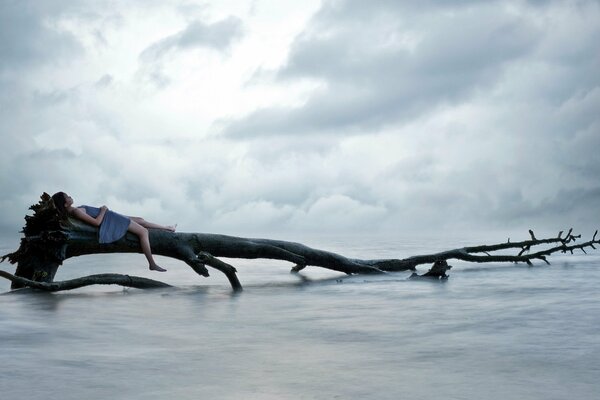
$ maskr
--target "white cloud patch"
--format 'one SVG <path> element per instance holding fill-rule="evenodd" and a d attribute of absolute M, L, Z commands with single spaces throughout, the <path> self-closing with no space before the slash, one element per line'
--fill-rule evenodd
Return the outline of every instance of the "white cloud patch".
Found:
<path fill-rule="evenodd" d="M 230 211 L 226 211 L 222 213 L 217 213 L 215 220 L 215 224 L 230 232 L 242 232 L 247 233 L 267 231 L 279 226 L 287 225 L 287 221 L 293 212 L 292 206 L 277 206 L 270 202 L 266 201 L 253 201 L 240 205 L 240 207 Z"/>
<path fill-rule="evenodd" d="M 374 225 L 379 224 L 386 215 L 386 209 L 381 206 L 366 204 L 344 195 L 335 194 L 318 199 L 305 210 L 299 210 L 293 217 L 291 221 L 293 225 L 301 228 L 305 228 L 313 232 L 324 231 L 338 231 L 370 229 Z"/>
<path fill-rule="evenodd" d="M 144 49 L 139 55 L 139 59 L 142 64 L 141 74 L 145 76 L 159 88 L 164 88 L 170 84 L 172 79 L 164 71 L 164 64 L 168 62 L 179 53 L 199 49 L 206 49 L 227 54 L 233 42 L 240 39 L 243 34 L 242 22 L 238 17 L 230 16 L 226 18 L 213 23 L 209 23 L 199 20 L 194 20 L 188 23 L 184 29 L 176 33 L 163 38 Z"/>

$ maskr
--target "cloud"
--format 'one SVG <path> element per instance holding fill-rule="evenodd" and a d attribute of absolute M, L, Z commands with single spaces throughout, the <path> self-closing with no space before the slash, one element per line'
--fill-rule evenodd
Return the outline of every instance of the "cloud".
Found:
<path fill-rule="evenodd" d="M 299 134 L 326 132 L 340 134 L 354 133 L 358 130 L 376 130 L 387 125 L 409 120 L 431 112 L 446 104 L 467 99 L 478 91 L 489 89 L 502 78 L 506 66 L 533 52 L 541 38 L 540 32 L 529 19 L 494 5 L 484 3 L 467 8 L 459 8 L 451 13 L 438 9 L 427 8 L 406 10 L 406 5 L 396 2 L 381 2 L 369 3 L 368 11 L 361 13 L 362 7 L 351 1 L 341 2 L 327 2 L 304 32 L 296 39 L 291 48 L 287 64 L 275 72 L 277 82 L 284 84 L 290 81 L 308 79 L 323 83 L 302 106 L 293 108 L 275 107 L 260 109 L 241 119 L 231 121 L 223 132 L 232 137 L 254 137 L 258 135 Z"/>
<path fill-rule="evenodd" d="M 159 89 L 163 89 L 171 84 L 172 80 L 165 71 L 165 65 L 171 62 L 174 55 L 197 49 L 205 49 L 221 53 L 226 53 L 235 41 L 240 39 L 243 35 L 243 24 L 240 18 L 230 16 L 226 18 L 211 24 L 198 20 L 191 21 L 183 30 L 154 42 L 143 50 L 138 56 L 141 63 L 139 74 Z"/>
<path fill-rule="evenodd" d="M 244 204 L 236 209 L 216 214 L 215 223 L 223 229 L 234 231 L 251 231 L 255 232 L 265 230 L 271 230 L 277 226 L 285 225 L 294 209 L 289 206 L 277 206 L 270 202 L 264 201 L 253 201 Z"/>
<path fill-rule="evenodd" d="M 253 234 L 257 232 L 391 232 L 478 227 L 483 229 L 543 226 L 560 229 L 570 222 L 578 228 L 596 225 L 600 217 L 597 210 L 600 134 L 600 58 L 600 6 L 591 0 L 578 2 L 378 1 L 368 2 L 347 0 L 271 8 L 263 1 L 243 15 L 238 7 L 222 1 L 198 8 L 191 2 L 131 2 L 106 7 L 106 3 L 57 1 L 33 2 L 22 8 L 4 2 L 0 7 L 0 31 L 0 138 L 4 156 L 0 160 L 0 229 L 17 232 L 25 212 L 43 191 L 67 190 L 81 203 L 105 204 L 119 211 L 167 223 L 179 222 L 183 230 Z M 157 39 L 156 32 L 172 32 Z"/>
<path fill-rule="evenodd" d="M 140 59 L 144 62 L 151 62 L 159 60 L 174 52 L 200 48 L 206 48 L 221 52 L 226 51 L 231 46 L 233 42 L 241 37 L 243 32 L 242 26 L 242 22 L 238 17 L 231 16 L 227 18 L 211 24 L 196 20 L 189 23 L 186 28 L 175 34 L 166 37 L 156 42 L 149 46 L 140 53 Z"/>
<path fill-rule="evenodd" d="M 109 86 L 114 82 L 114 78 L 109 74 L 105 74 L 96 82 L 96 86 L 100 88 L 104 88 Z"/>
<path fill-rule="evenodd" d="M 25 68 L 38 67 L 40 62 L 54 62 L 59 63 L 66 58 L 82 55 L 82 47 L 77 38 L 68 32 L 58 29 L 54 24 L 64 11 L 66 7 L 59 2 L 44 2 L 28 1 L 16 2 L 4 2 L 0 3 L 0 73 L 4 70 L 21 71 Z"/>
<path fill-rule="evenodd" d="M 319 198 L 299 207 L 287 204 L 279 205 L 263 200 L 244 203 L 234 209 L 216 214 L 215 223 L 222 229 L 240 232 L 287 231 L 288 232 L 306 231 L 310 232 L 335 231 L 358 231 L 378 223 L 387 215 L 384 207 L 376 205 L 366 204 L 347 196 L 336 194 Z"/>
<path fill-rule="evenodd" d="M 327 230 L 351 230 L 362 229 L 367 226 L 372 226 L 380 223 L 387 213 L 385 208 L 378 205 L 366 204 L 345 195 L 334 194 L 326 197 L 319 198 L 315 201 L 305 210 L 299 210 L 293 217 L 291 222 L 295 226 L 308 229 L 312 231 Z"/>
<path fill-rule="evenodd" d="M 571 219 L 587 226 L 600 218 L 598 211 L 591 205 L 598 183 L 599 159 L 595 153 L 600 143 L 600 100 L 598 96 L 600 60 L 600 26 L 593 21 L 600 15 L 600 8 L 596 2 L 565 3 L 539 2 L 516 3 L 459 1 L 455 2 L 327 1 L 292 44 L 286 63 L 270 73 L 271 84 L 284 87 L 303 81 L 313 82 L 315 88 L 302 104 L 294 106 L 271 105 L 224 122 L 223 136 L 232 140 L 246 140 L 256 149 L 282 141 L 290 143 L 317 138 L 330 149 L 323 155 L 338 179 L 331 192 L 373 204 L 382 204 L 391 226 L 398 222 L 412 226 L 468 226 L 473 220 L 489 226 L 513 226 L 527 221 L 549 225 Z M 364 150 L 349 169 L 339 156 L 343 145 L 360 141 Z M 357 173 L 360 167 L 375 165 L 385 160 L 380 168 L 367 168 L 365 181 Z M 559 206 L 564 195 L 572 201 L 567 209 Z M 332 182 L 319 176 L 322 187 Z M 268 70 L 258 74 L 264 83 Z M 317 149 L 304 148 L 309 155 Z M 386 142 L 389 150 L 380 148 Z"/>

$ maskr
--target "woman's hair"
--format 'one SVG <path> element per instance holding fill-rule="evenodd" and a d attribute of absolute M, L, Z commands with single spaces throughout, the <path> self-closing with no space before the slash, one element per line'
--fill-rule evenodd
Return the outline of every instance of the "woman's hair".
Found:
<path fill-rule="evenodd" d="M 60 216 L 64 216 L 66 213 L 65 205 L 66 201 L 66 194 L 63 192 L 58 192 L 51 196 L 56 209 L 58 210 Z"/>

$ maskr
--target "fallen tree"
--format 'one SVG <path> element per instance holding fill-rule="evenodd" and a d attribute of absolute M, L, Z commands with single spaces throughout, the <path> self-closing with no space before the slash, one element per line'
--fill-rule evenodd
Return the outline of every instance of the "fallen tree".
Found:
<path fill-rule="evenodd" d="M 479 263 L 500 262 L 525 263 L 531 266 L 534 259 L 548 263 L 547 256 L 557 252 L 563 253 L 586 249 L 600 243 L 595 232 L 592 240 L 577 244 L 573 243 L 582 235 L 574 235 L 571 228 L 564 236 L 562 231 L 554 238 L 537 239 L 530 229 L 530 240 L 459 248 L 441 252 L 400 259 L 351 259 L 335 253 L 311 248 L 299 243 L 278 240 L 247 238 L 205 233 L 177 233 L 150 229 L 150 242 L 154 254 L 175 258 L 184 262 L 200 275 L 209 276 L 207 265 L 225 274 L 234 290 L 242 289 L 234 267 L 216 258 L 277 259 L 293 263 L 292 272 L 297 272 L 308 266 L 316 266 L 350 274 L 369 274 L 413 270 L 420 265 L 434 263 L 427 273 L 413 277 L 445 279 L 447 270 L 451 268 L 446 261 L 453 259 Z M 167 284 L 149 279 L 118 274 L 103 274 L 84 277 L 69 281 L 55 282 L 54 278 L 58 269 L 66 259 L 89 254 L 141 252 L 138 236 L 129 233 L 117 242 L 106 244 L 98 244 L 98 229 L 73 218 L 60 219 L 49 194 L 44 193 L 38 203 L 29 207 L 34 213 L 25 217 L 26 222 L 19 248 L 14 252 L 1 256 L 0 263 L 6 260 L 17 265 L 14 275 L 0 270 L 0 276 L 12 281 L 11 289 L 21 288 L 26 286 L 49 291 L 67 290 L 94 284 L 112 284 L 140 288 L 167 287 Z M 518 249 L 518 254 L 499 254 L 495 252 Z"/>

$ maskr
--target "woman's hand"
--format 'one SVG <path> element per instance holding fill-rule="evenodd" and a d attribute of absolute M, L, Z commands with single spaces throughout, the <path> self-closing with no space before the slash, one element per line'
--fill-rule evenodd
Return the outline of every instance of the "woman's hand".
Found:
<path fill-rule="evenodd" d="M 108 209 L 106 206 L 102 206 L 99 213 L 95 218 L 90 216 L 81 208 L 74 208 L 72 215 L 85 222 L 94 226 L 99 227 L 101 224 Z"/>
<path fill-rule="evenodd" d="M 105 205 L 104 205 L 100 207 L 100 211 L 98 215 L 95 219 L 98 227 L 99 226 L 100 226 L 108 209 Z"/>

